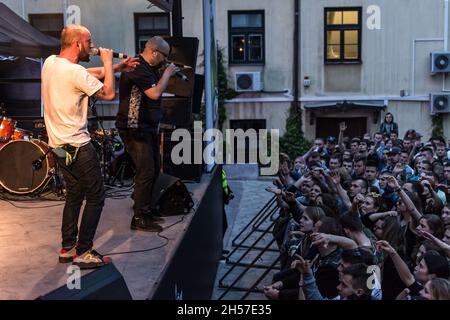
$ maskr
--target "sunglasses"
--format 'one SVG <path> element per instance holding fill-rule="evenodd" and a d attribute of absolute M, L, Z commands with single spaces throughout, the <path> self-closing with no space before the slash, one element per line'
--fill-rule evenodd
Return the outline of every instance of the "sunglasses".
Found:
<path fill-rule="evenodd" d="M 163 55 L 166 59 L 168 58 L 168 54 L 167 54 L 164 52 L 158 49 L 154 49 L 154 51 L 158 52 Z"/>

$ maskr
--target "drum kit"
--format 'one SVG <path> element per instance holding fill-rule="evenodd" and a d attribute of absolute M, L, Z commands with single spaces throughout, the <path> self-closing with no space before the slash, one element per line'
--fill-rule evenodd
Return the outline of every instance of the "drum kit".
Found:
<path fill-rule="evenodd" d="M 33 138 L 33 132 L 16 127 L 17 122 L 10 118 L 3 116 L 0 123 L 0 185 L 8 192 L 21 195 L 34 193 L 38 190 L 42 190 L 50 181 L 52 177 L 56 177 L 55 161 L 50 151 L 50 147 L 43 140 Z"/>
<path fill-rule="evenodd" d="M 117 129 L 96 129 L 95 131 L 91 131 L 91 141 L 96 148 L 100 160 L 104 182 L 106 185 L 123 187 L 125 184 L 125 180 L 129 179 L 134 174 L 128 154 L 125 152 L 125 148 L 119 136 Z"/>
<path fill-rule="evenodd" d="M 36 195 L 46 190 L 47 186 L 51 186 L 53 191 L 62 197 L 65 191 L 63 178 L 50 147 L 44 140 L 46 135 L 40 135 L 35 139 L 32 132 L 16 127 L 17 122 L 11 118 L 3 116 L 0 120 L 0 186 L 9 193 L 17 195 Z M 129 163 L 122 143 L 118 137 L 117 129 L 105 130 L 101 129 L 90 133 L 92 142 L 97 150 L 101 164 L 105 184 L 117 186 L 123 186 L 126 172 L 129 172 Z M 35 128 L 45 131 L 45 126 L 41 120 Z"/>

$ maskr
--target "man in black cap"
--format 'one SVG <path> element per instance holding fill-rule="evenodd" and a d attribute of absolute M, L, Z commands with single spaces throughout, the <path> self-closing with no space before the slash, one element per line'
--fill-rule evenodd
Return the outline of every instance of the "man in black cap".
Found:
<path fill-rule="evenodd" d="M 330 156 L 334 154 L 339 152 L 339 150 L 337 147 L 337 139 L 334 137 L 333 136 L 329 136 L 326 141 L 327 143 L 326 147 L 328 155 Z"/>
<path fill-rule="evenodd" d="M 381 173 L 387 172 L 392 173 L 394 173 L 394 169 L 396 169 L 400 170 L 400 168 L 396 165 L 399 164 L 400 159 L 401 149 L 398 147 L 393 146 L 387 150 L 387 166 L 382 169 Z"/>

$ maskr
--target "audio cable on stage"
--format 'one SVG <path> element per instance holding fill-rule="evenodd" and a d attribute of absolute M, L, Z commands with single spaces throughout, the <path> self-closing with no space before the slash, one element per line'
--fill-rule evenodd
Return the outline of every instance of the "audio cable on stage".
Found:
<path fill-rule="evenodd" d="M 158 246 L 145 249 L 136 250 L 121 252 L 117 252 L 107 253 L 103 255 L 105 256 L 119 255 L 128 254 L 139 253 L 153 251 L 164 247 L 172 240 L 163 235 L 161 235 L 161 232 L 163 232 L 168 229 L 184 221 L 184 216 L 182 216 L 181 219 L 166 227 L 160 232 L 158 232 L 157 236 L 165 240 L 164 244 Z"/>

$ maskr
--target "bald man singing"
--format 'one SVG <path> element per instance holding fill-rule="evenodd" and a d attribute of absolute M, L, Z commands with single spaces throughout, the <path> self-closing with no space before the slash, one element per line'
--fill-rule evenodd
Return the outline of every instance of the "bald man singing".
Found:
<path fill-rule="evenodd" d="M 120 79 L 119 90 L 120 105 L 116 120 L 116 126 L 119 130 L 120 136 L 135 166 L 136 172 L 134 180 L 135 184 L 133 196 L 134 202 L 134 214 L 130 226 L 132 230 L 152 232 L 161 232 L 163 227 L 158 223 L 163 221 L 151 207 L 152 189 L 160 170 L 158 128 L 162 116 L 161 103 L 161 96 L 166 89 L 170 78 L 178 71 L 177 67 L 171 64 L 167 65 L 167 61 L 170 51 L 170 46 L 163 38 L 156 36 L 148 40 L 142 53 L 138 56 L 140 65 L 134 70 L 129 72 L 123 72 Z M 165 68 L 161 75 L 160 71 L 161 67 Z"/>
<path fill-rule="evenodd" d="M 112 100 L 115 96 L 115 85 L 114 72 L 129 71 L 135 68 L 138 62 L 135 58 L 126 59 L 114 65 L 112 51 L 108 49 L 100 49 L 100 57 L 104 66 L 87 69 L 77 63 L 81 61 L 89 62 L 90 51 L 94 46 L 89 30 L 85 26 L 71 25 L 63 29 L 61 35 L 61 50 L 59 55 L 53 55 L 47 58 L 44 64 L 42 72 L 42 93 L 44 108 L 44 117 L 50 145 L 56 155 L 57 162 L 62 169 L 67 191 L 62 222 L 62 248 L 59 253 L 59 260 L 62 264 L 71 262 L 83 269 L 100 267 L 112 261 L 93 250 L 93 241 L 103 208 L 105 195 L 99 160 L 91 141 L 87 127 L 88 101 L 89 97 L 105 100 Z M 86 201 L 79 229 L 78 225 L 81 207 L 84 200 Z"/>

